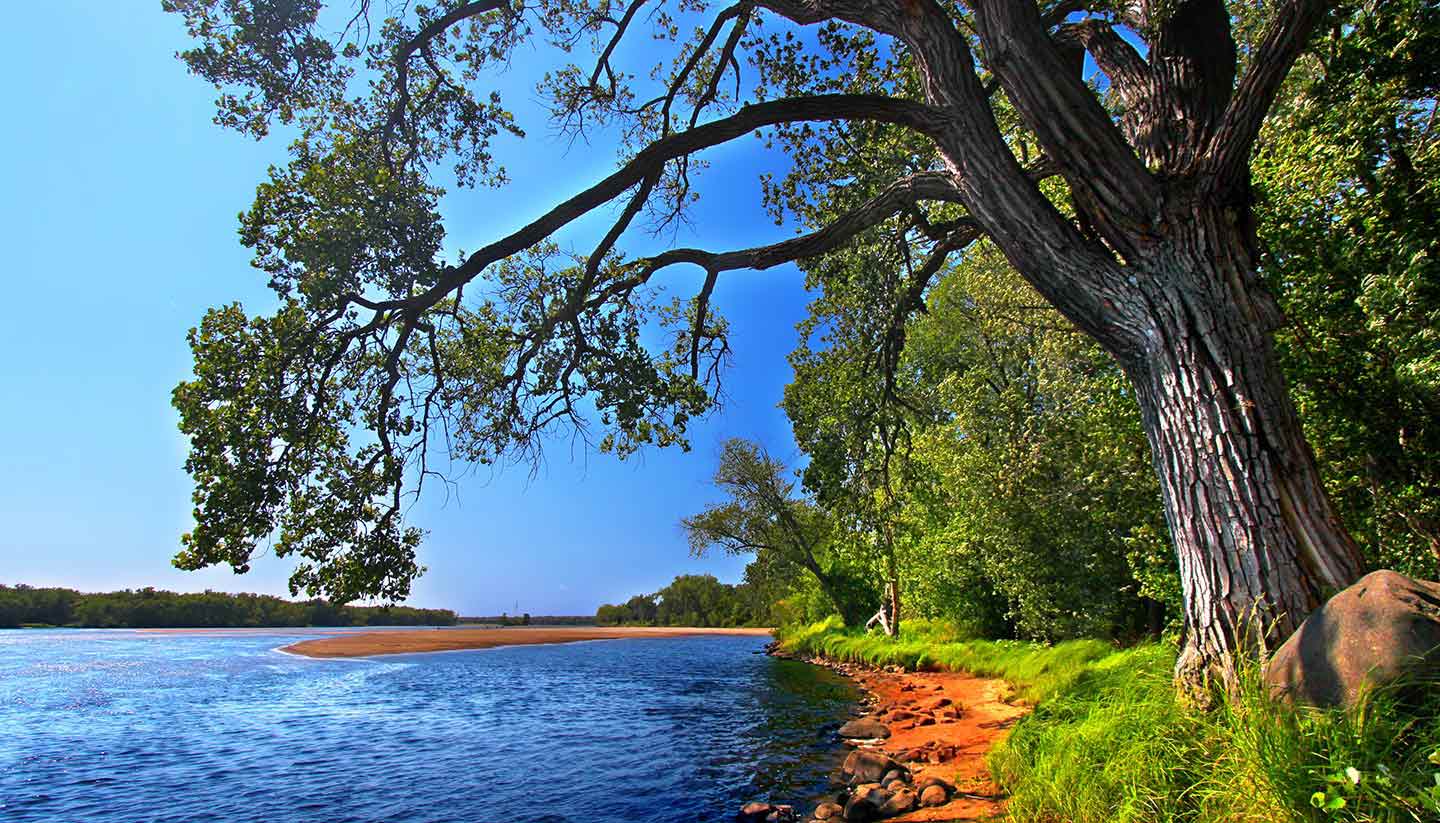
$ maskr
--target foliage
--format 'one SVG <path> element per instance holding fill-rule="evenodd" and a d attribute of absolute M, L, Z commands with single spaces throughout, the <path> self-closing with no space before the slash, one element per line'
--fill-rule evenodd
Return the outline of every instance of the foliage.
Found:
<path fill-rule="evenodd" d="M 318 599 L 298 603 L 266 595 L 215 592 L 177 593 L 150 588 L 103 593 L 83 593 L 69 589 L 0 585 L 0 628 L 28 625 L 71 626 L 94 628 L 146 628 L 328 626 L 453 625 L 458 621 L 454 611 L 400 606 L 366 607 L 334 604 Z"/>
<path fill-rule="evenodd" d="M 1420 0 L 1383 3 L 1357 3 L 1337 23 L 1335 35 L 1321 39 L 1291 79 L 1296 91 L 1268 122 L 1254 165 L 1259 228 L 1267 249 L 1264 271 L 1277 290 L 1289 323 L 1276 335 L 1292 391 L 1331 493 L 1372 565 L 1432 577 L 1440 560 L 1440 236 L 1440 147 L 1433 113 L 1440 81 L 1431 57 L 1440 46 L 1440 9 Z"/>
<path fill-rule="evenodd" d="M 1181 611 L 1171 549 L 1167 542 L 1143 538 L 1165 532 L 1158 488 L 1132 393 L 1115 363 L 1021 282 L 993 247 L 981 241 L 927 297 L 927 312 L 911 323 L 902 366 L 915 386 L 911 396 L 929 396 L 933 422 L 917 427 L 908 460 L 920 466 L 904 516 L 913 523 L 902 566 L 915 615 L 955 619 L 986 627 L 986 633 L 1043 640 L 1135 634 L 1157 629 L 1149 612 L 1163 606 L 1174 620 Z M 995 608 L 1007 628 L 997 632 Z"/>
<path fill-rule="evenodd" d="M 597 610 L 595 622 L 607 625 L 651 625 L 697 627 L 765 626 L 771 624 L 770 601 L 759 596 L 751 584 L 732 585 L 721 583 L 712 575 L 681 575 L 654 594 L 633 596 L 624 604 L 604 604 Z"/>
<path fill-rule="evenodd" d="M 786 466 L 754 443 L 734 438 L 725 442 L 713 482 L 727 496 L 724 502 L 710 505 L 701 513 L 682 519 L 693 556 L 702 557 L 713 548 L 737 555 L 754 555 L 755 577 L 793 581 L 798 574 L 809 575 L 848 625 L 860 625 L 873 612 L 877 598 L 861 577 L 845 564 L 845 557 L 837 548 L 836 533 L 824 510 L 795 493 L 795 483 L 785 478 Z"/>

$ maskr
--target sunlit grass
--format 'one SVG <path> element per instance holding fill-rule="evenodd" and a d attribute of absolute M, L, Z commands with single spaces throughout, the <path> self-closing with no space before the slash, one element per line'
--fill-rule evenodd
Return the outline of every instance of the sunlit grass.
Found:
<path fill-rule="evenodd" d="M 1176 651 L 1167 644 L 1146 644 L 1122 650 L 1101 641 L 1075 641 L 1054 645 L 972 639 L 946 624 L 914 621 L 895 639 L 846 630 L 835 621 L 780 630 L 779 638 L 788 650 L 866 664 L 957 670 L 1008 680 L 1034 709 L 990 755 L 990 767 L 998 783 L 1009 793 L 1011 820 L 1080 823 L 1192 821 L 1199 823 L 1314 821 L 1440 821 L 1440 689 L 1414 687 L 1373 692 L 1349 710 L 1318 710 L 1279 704 L 1267 698 L 1257 668 L 1242 672 L 1239 694 L 1213 711 L 1194 711 L 1180 705 L 1170 678 Z"/>

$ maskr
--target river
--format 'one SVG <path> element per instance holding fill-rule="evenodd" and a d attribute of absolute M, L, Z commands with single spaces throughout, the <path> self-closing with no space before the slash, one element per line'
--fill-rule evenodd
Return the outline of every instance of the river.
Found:
<path fill-rule="evenodd" d="M 0 819 L 7 823 L 197 821 L 468 823 L 649 823 L 731 821 L 742 802 L 755 799 L 807 802 L 825 793 L 828 775 L 842 757 L 834 732 L 859 695 L 848 681 L 824 669 L 762 655 L 765 637 L 712 637 L 620 640 L 349 660 L 312 660 L 275 651 L 296 638 L 294 631 L 186 634 L 72 630 L 0 630 Z"/>

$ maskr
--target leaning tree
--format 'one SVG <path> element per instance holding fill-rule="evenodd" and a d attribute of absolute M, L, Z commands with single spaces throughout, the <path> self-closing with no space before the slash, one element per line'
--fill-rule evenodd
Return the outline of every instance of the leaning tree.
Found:
<path fill-rule="evenodd" d="M 704 0 L 441 0 L 432 6 L 377 0 L 326 10 L 320 0 L 165 0 L 197 42 L 181 58 L 219 89 L 217 122 L 260 137 L 278 122 L 295 136 L 288 167 L 271 169 L 240 229 L 281 303 L 273 314 L 251 318 L 236 305 L 211 311 L 191 336 L 196 376 L 175 390 L 196 488 L 196 523 L 176 561 L 185 568 L 225 562 L 242 571 L 265 544 L 301 558 L 291 584 L 338 598 L 402 595 L 414 575 L 419 531 L 403 523 L 404 508 L 445 457 L 483 463 L 531 453 L 555 427 L 604 426 L 602 446 L 620 452 L 683 441 L 686 422 L 712 405 L 729 346 L 710 298 L 722 274 L 814 258 L 882 233 L 904 251 L 896 330 L 949 258 L 986 236 L 1045 299 L 1110 352 L 1133 383 L 1159 477 L 1186 595 L 1185 640 L 1176 674 L 1187 685 L 1232 672 L 1249 624 L 1262 645 L 1288 634 L 1325 595 L 1357 577 L 1361 560 L 1328 502 L 1271 349 L 1277 309 L 1257 278 L 1248 157 L 1289 68 L 1330 11 L 1326 0 L 1285 0 L 1261 9 L 1264 26 L 1239 50 L 1223 0 L 966 0 L 744 0 L 714 8 Z M 514 231 L 447 261 L 442 254 L 441 187 L 504 184 L 491 140 L 521 128 L 484 76 L 534 37 L 588 57 L 547 72 L 539 87 L 562 131 L 606 130 L 624 141 L 618 168 Z M 707 150 L 759 131 L 793 155 L 794 172 L 767 187 L 767 206 L 790 210 L 807 232 L 764 247 L 719 251 L 675 247 L 650 256 L 625 253 L 625 234 L 685 219 Z M 555 234 L 594 211 L 609 217 L 593 249 L 563 250 Z M 662 303 L 656 292 L 662 270 L 682 266 L 701 272 L 690 300 Z"/>

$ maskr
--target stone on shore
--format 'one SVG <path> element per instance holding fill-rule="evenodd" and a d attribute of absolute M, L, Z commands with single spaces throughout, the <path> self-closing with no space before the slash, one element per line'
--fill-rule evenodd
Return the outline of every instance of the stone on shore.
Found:
<path fill-rule="evenodd" d="M 954 785 L 943 779 L 937 776 L 928 776 L 918 781 L 915 786 L 916 790 L 922 792 L 927 788 L 931 786 L 939 786 L 945 791 L 947 795 L 954 791 Z"/>
<path fill-rule="evenodd" d="M 1365 686 L 1385 686 L 1410 675 L 1430 679 L 1440 674 L 1440 584 L 1414 580 L 1393 571 L 1383 570 L 1368 574 L 1314 611 L 1273 655 L 1263 674 L 1275 696 L 1317 706 L 1351 705 Z"/>
<path fill-rule="evenodd" d="M 895 768 L 886 772 L 884 776 L 881 778 L 880 783 L 888 788 L 888 784 L 895 781 L 907 782 L 907 775 L 904 769 L 900 768 Z"/>
<path fill-rule="evenodd" d="M 759 823 L 764 820 L 774 811 L 775 807 L 771 803 L 757 802 L 752 802 L 744 805 L 737 816 L 737 818 L 745 823 Z"/>
<path fill-rule="evenodd" d="M 918 801 L 916 793 L 908 788 L 898 788 L 880 809 L 881 816 L 887 818 L 907 813 L 917 807 Z"/>
<path fill-rule="evenodd" d="M 891 794 L 876 784 L 867 784 L 858 787 L 847 802 L 844 811 L 844 818 L 849 823 L 869 823 L 881 818 L 881 809 L 890 798 Z"/>
<path fill-rule="evenodd" d="M 818 805 L 813 814 L 814 819 L 819 820 L 826 820 L 844 815 L 844 807 L 837 803 L 829 802 L 825 802 Z"/>
<path fill-rule="evenodd" d="M 888 738 L 891 733 L 889 728 L 884 724 L 873 718 L 866 717 L 852 720 L 841 726 L 838 733 L 842 737 L 854 739 L 877 739 Z"/>
<path fill-rule="evenodd" d="M 842 773 L 851 784 L 877 783 L 887 773 L 898 766 L 889 756 L 881 752 L 857 748 L 848 755 L 842 766 Z"/>
<path fill-rule="evenodd" d="M 944 805 L 948 801 L 949 797 L 945 789 L 941 786 L 937 784 L 932 784 L 923 789 L 920 793 L 919 798 L 919 802 L 921 806 L 931 807 Z"/>

